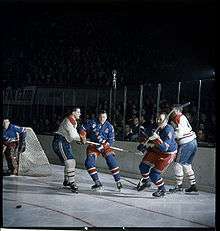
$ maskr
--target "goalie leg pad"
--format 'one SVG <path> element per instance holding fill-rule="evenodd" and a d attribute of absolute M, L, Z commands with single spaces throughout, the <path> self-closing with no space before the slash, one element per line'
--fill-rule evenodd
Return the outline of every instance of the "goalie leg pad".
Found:
<path fill-rule="evenodd" d="M 70 183 L 75 182 L 75 169 L 76 163 L 74 159 L 69 159 L 64 161 L 67 173 L 68 181 Z"/>
<path fill-rule="evenodd" d="M 116 158 L 114 154 L 109 154 L 105 157 L 106 161 L 107 165 L 108 165 L 109 169 L 111 172 L 114 178 L 114 179 L 116 182 L 120 180 L 120 173 L 119 166 L 118 166 Z"/>

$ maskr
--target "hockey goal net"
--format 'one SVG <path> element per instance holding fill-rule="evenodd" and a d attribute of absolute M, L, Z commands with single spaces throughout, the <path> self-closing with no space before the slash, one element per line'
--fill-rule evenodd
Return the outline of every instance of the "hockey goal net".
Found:
<path fill-rule="evenodd" d="M 25 152 L 21 153 L 19 157 L 19 174 L 17 175 L 34 176 L 47 176 L 51 175 L 51 168 L 47 157 L 36 135 L 32 129 L 32 128 L 27 127 L 29 128 L 26 128 L 27 132 L 26 141 L 26 148 Z"/>

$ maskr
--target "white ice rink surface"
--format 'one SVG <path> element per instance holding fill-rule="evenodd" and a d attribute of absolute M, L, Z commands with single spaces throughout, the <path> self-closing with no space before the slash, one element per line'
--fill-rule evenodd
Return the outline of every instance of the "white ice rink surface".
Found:
<path fill-rule="evenodd" d="M 56 227 L 62 228 L 75 227 L 215 227 L 215 194 L 203 192 L 199 192 L 199 195 L 188 195 L 183 193 L 173 194 L 168 194 L 163 198 L 154 198 L 151 193 L 155 191 L 155 186 L 147 190 L 137 192 L 133 183 L 137 183 L 137 179 L 123 178 L 122 182 L 124 187 L 121 192 L 117 192 L 112 176 L 108 174 L 99 173 L 100 179 L 104 187 L 104 192 L 94 192 L 89 189 L 93 183 L 86 170 L 76 169 L 76 177 L 79 187 L 79 194 L 74 194 L 68 189 L 62 188 L 63 176 L 63 166 L 52 165 L 53 169 L 53 175 L 49 177 L 4 176 L 3 181 L 3 228 L 22 227 L 27 227 L 32 228 L 38 227 L 42 228 L 47 227 L 51 228 Z M 22 208 L 16 208 L 17 205 L 22 205 Z M 166 187 L 168 190 L 171 186 Z"/>

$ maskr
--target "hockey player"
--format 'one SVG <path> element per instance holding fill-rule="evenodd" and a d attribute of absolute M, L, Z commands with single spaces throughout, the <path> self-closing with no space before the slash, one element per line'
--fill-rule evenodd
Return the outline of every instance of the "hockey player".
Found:
<path fill-rule="evenodd" d="M 25 151 L 26 147 L 25 136 L 26 138 L 26 129 L 23 127 L 21 127 L 11 124 L 9 119 L 5 118 L 3 121 L 3 152 L 5 155 L 8 167 L 8 171 L 5 175 L 18 175 L 19 161 L 19 155 L 23 152 Z"/>
<path fill-rule="evenodd" d="M 172 126 L 167 124 L 166 113 L 160 113 L 158 117 L 157 122 L 158 126 L 160 126 L 159 134 L 154 132 L 152 136 L 149 137 L 149 146 L 144 151 L 145 155 L 140 163 L 139 167 L 142 177 L 139 182 L 137 186 L 137 190 L 140 191 L 145 188 L 150 186 L 150 179 L 159 189 L 151 195 L 158 197 L 164 196 L 166 192 L 163 179 L 161 176 L 161 174 L 170 164 L 176 156 L 177 150 L 177 145 L 175 141 L 174 130 Z"/>
<path fill-rule="evenodd" d="M 178 151 L 177 158 L 173 161 L 175 161 L 174 170 L 176 178 L 176 186 L 168 191 L 173 192 L 183 191 L 182 182 L 183 182 L 184 174 L 188 177 L 191 186 L 187 189 L 185 189 L 185 192 L 189 193 L 193 192 L 197 192 L 198 190 L 196 186 L 196 182 L 194 172 L 192 168 L 192 162 L 197 150 L 197 144 L 196 135 L 194 131 L 192 131 L 192 128 L 188 120 L 185 115 L 182 114 L 182 111 L 180 107 L 176 107 L 175 106 L 174 111 L 171 115 L 171 123 L 174 127 L 176 136 L 176 140 L 178 144 Z"/>
<path fill-rule="evenodd" d="M 101 111 L 99 114 L 98 120 L 88 120 L 83 124 L 81 128 L 80 135 L 82 143 L 86 143 L 86 136 L 90 138 L 90 140 L 94 142 L 99 143 L 99 145 L 88 145 L 86 152 L 87 152 L 87 157 L 85 161 L 85 166 L 88 172 L 92 179 L 95 183 L 91 188 L 94 190 L 103 188 L 99 179 L 96 167 L 96 160 L 98 156 L 102 155 L 105 159 L 108 166 L 113 176 L 116 183 L 116 187 L 117 187 L 119 191 L 122 187 L 120 180 L 119 167 L 114 153 L 110 146 L 113 144 L 115 138 L 113 126 L 107 121 L 107 114 L 105 111 Z"/>
<path fill-rule="evenodd" d="M 78 193 L 78 186 L 76 185 L 75 178 L 75 169 L 76 163 L 74 155 L 70 143 L 74 140 L 80 140 L 79 133 L 78 135 L 77 128 L 77 121 L 80 117 L 81 113 L 80 108 L 74 108 L 71 113 L 67 115 L 61 123 L 59 127 L 57 132 L 55 134 L 52 145 L 54 151 L 58 156 L 61 161 L 65 163 L 64 172 L 64 179 L 63 184 L 66 188 L 66 186 L 70 187 L 71 191 L 75 193 Z"/>

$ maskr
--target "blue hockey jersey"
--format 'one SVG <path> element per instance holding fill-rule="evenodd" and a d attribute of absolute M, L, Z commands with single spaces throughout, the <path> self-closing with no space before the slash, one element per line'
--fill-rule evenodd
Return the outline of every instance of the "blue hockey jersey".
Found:
<path fill-rule="evenodd" d="M 113 126 L 107 121 L 103 124 L 102 124 L 97 120 L 88 120 L 81 126 L 80 131 L 86 132 L 92 142 L 100 143 L 101 144 L 105 142 L 105 141 L 109 143 L 110 146 L 112 146 L 114 141 L 115 141 L 115 135 Z"/>
<path fill-rule="evenodd" d="M 160 138 L 163 142 L 158 146 L 161 152 L 169 153 L 173 153 L 174 152 L 177 150 L 177 144 L 175 140 L 175 133 L 173 127 L 171 125 L 167 124 L 164 128 L 159 131 L 159 134 Z"/>
<path fill-rule="evenodd" d="M 6 145 L 12 142 L 16 142 L 25 138 L 26 134 L 26 129 L 24 127 L 20 127 L 12 124 L 9 124 L 9 127 L 7 129 L 3 129 L 3 143 Z"/>

